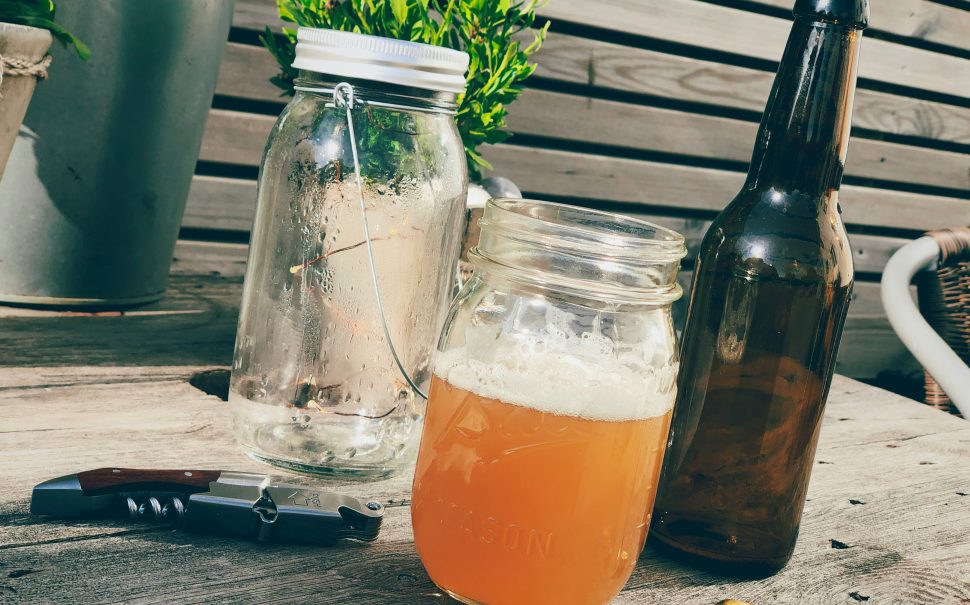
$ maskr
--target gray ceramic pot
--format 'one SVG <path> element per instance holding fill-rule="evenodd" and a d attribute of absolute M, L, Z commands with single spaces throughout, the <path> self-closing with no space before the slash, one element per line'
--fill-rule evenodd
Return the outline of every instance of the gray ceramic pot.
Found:
<path fill-rule="evenodd" d="M 233 0 L 64 0 L 58 3 L 58 20 L 91 47 L 93 57 L 86 63 L 56 44 L 49 79 L 35 94 L 0 185 L 0 301 L 59 306 L 121 306 L 159 299 L 164 292 L 171 259 L 233 13 Z"/>

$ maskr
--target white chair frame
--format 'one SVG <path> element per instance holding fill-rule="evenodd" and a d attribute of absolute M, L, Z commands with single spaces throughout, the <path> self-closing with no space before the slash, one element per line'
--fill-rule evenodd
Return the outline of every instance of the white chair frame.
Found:
<path fill-rule="evenodd" d="M 924 236 L 900 248 L 890 259 L 885 268 L 881 283 L 881 300 L 890 323 L 902 342 L 942 388 L 964 418 L 970 419 L 970 369 L 936 332 L 922 316 L 910 293 L 909 287 L 914 275 L 923 270 L 936 268 L 940 253 L 939 245 L 932 237 Z"/>

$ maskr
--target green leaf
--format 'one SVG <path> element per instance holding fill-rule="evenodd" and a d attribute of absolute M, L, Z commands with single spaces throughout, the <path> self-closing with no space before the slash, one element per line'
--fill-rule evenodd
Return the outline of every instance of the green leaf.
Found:
<path fill-rule="evenodd" d="M 391 9 L 394 16 L 400 24 L 406 24 L 408 15 L 408 0 L 390 0 Z"/>
<path fill-rule="evenodd" d="M 301 5 L 293 0 L 277 0 L 277 7 L 280 18 L 284 21 L 296 23 L 297 19 L 296 15 L 301 13 Z"/>
<path fill-rule="evenodd" d="M 49 30 L 54 38 L 66 48 L 72 48 L 81 59 L 86 60 L 90 58 L 92 52 L 84 43 L 55 21 L 55 6 L 52 0 L 0 0 L 0 22 L 19 24 Z"/>

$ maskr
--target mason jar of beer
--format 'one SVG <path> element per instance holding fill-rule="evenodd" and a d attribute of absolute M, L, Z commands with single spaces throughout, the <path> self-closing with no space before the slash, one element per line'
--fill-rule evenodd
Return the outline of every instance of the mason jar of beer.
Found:
<path fill-rule="evenodd" d="M 675 278 L 686 250 L 683 236 L 667 229 L 627 217 L 570 206 L 529 200 L 492 200 L 483 212 L 479 245 L 468 255 L 476 270 L 451 307 L 438 347 L 412 493 L 412 518 L 417 552 L 435 584 L 462 602 L 507 605 L 520 603 L 599 604 L 610 602 L 629 578 L 646 538 L 675 395 L 678 353 L 669 305 L 682 294 Z"/>

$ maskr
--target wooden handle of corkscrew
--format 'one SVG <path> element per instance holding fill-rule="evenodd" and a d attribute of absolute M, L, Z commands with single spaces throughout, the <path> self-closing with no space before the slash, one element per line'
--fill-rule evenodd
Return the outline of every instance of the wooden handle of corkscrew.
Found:
<path fill-rule="evenodd" d="M 109 467 L 80 472 L 76 476 L 84 495 L 93 495 L 111 493 L 121 491 L 155 491 L 195 493 L 207 490 L 210 482 L 217 480 L 222 472 L 217 470 L 134 469 Z"/>

